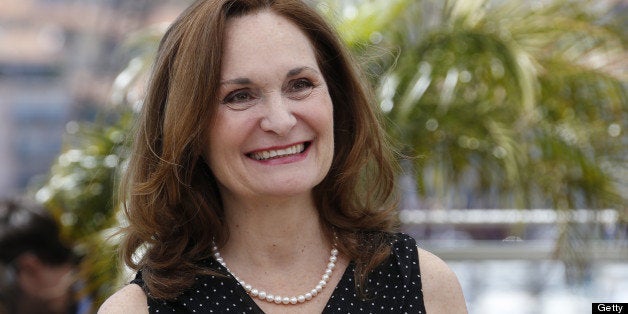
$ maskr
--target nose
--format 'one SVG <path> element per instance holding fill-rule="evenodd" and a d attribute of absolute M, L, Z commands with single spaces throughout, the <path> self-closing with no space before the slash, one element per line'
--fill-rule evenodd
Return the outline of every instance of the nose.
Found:
<path fill-rule="evenodd" d="M 289 104 L 285 102 L 282 96 L 274 93 L 272 94 L 267 94 L 265 98 L 265 111 L 260 123 L 261 129 L 267 132 L 272 132 L 278 135 L 283 136 L 287 135 L 292 128 L 297 124 L 297 120 L 290 108 Z"/>

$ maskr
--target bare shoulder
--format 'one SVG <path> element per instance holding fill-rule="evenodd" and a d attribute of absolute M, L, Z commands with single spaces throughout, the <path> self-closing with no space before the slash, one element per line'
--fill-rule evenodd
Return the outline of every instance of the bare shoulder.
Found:
<path fill-rule="evenodd" d="M 135 284 L 129 284 L 124 287 L 109 297 L 102 305 L 98 311 L 98 314 L 110 314 L 133 313 L 148 313 L 147 299 L 145 294 L 141 287 Z"/>
<path fill-rule="evenodd" d="M 424 300 L 427 313 L 467 313 L 466 304 L 460 284 L 455 274 L 443 260 L 431 253 L 425 250 L 419 249 L 419 259 Z"/>

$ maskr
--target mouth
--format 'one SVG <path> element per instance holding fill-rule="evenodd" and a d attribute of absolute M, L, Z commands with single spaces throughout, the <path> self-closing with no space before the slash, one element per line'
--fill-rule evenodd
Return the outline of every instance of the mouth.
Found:
<path fill-rule="evenodd" d="M 305 142 L 297 144 L 291 146 L 280 149 L 277 149 L 258 151 L 245 154 L 250 158 L 260 161 L 274 159 L 296 155 L 303 153 L 309 146 L 312 142 Z"/>

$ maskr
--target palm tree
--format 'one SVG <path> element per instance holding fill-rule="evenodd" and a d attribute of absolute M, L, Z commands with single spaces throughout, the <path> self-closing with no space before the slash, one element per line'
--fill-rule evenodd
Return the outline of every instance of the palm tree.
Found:
<path fill-rule="evenodd" d="M 626 167 L 628 114 L 626 77 L 628 65 L 624 33 L 604 18 L 616 2 L 601 4 L 590 1 L 561 1 L 529 2 L 476 0 L 439 2 L 401 0 L 387 1 L 373 0 L 345 10 L 349 17 L 339 23 L 339 28 L 355 52 L 363 58 L 379 91 L 379 100 L 389 122 L 388 130 L 403 146 L 403 152 L 412 157 L 423 207 L 531 208 L 535 207 L 570 208 L 625 208 L 626 200 L 618 189 L 622 183 L 613 173 Z M 331 12 L 343 11 L 335 7 Z"/>
<path fill-rule="evenodd" d="M 474 0 L 444 1 L 374 0 L 346 8 L 334 8 L 327 12 L 345 12 L 346 19 L 339 22 L 339 28 L 357 55 L 361 56 L 379 91 L 379 101 L 388 121 L 388 131 L 402 145 L 402 152 L 408 156 L 418 189 L 420 208 L 553 208 L 560 211 L 579 208 L 597 209 L 610 208 L 618 209 L 624 222 L 628 221 L 626 191 L 628 107 L 628 59 L 625 30 L 619 27 L 621 20 L 612 20 L 612 10 L 620 8 L 620 1 L 595 2 L 559 0 L 530 2 Z M 555 255 L 566 262 L 571 277 L 581 277 L 589 255 L 575 247 L 584 240 L 601 236 L 565 222 L 560 226 Z"/>

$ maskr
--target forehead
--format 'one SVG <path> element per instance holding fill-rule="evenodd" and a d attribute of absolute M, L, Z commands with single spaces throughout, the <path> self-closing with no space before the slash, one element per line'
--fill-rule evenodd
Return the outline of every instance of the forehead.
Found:
<path fill-rule="evenodd" d="M 261 11 L 230 19 L 227 22 L 223 49 L 222 72 L 239 71 L 253 68 L 280 67 L 308 66 L 317 69 L 314 49 L 309 39 L 302 30 L 289 20 L 270 11 Z"/>

